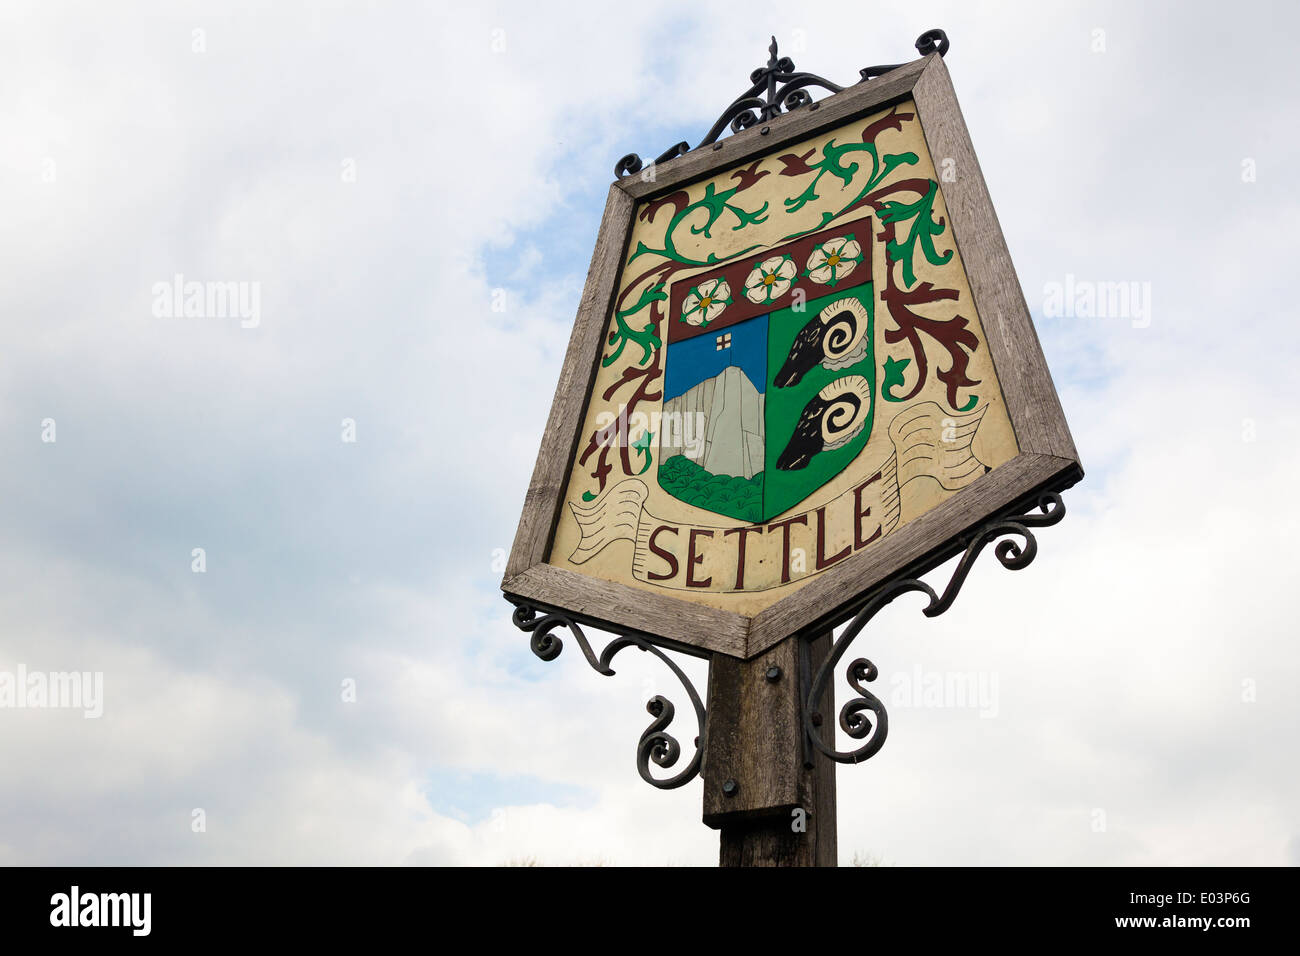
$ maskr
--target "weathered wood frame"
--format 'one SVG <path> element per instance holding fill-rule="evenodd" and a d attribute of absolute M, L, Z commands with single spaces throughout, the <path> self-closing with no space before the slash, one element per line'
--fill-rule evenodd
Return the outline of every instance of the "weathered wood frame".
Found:
<path fill-rule="evenodd" d="M 654 177 L 630 176 L 612 184 L 586 284 L 502 586 L 505 593 L 616 631 L 637 633 L 662 644 L 703 656 L 713 651 L 744 659 L 757 656 L 792 634 L 822 631 L 847 617 L 866 594 L 896 576 L 922 574 L 960 551 L 963 536 L 993 518 L 1030 505 L 1042 492 L 1066 488 L 1082 478 L 1082 469 L 943 60 L 934 53 L 884 75 L 656 167 Z M 1021 453 L 934 508 L 824 572 L 753 618 L 551 566 L 546 561 L 562 509 L 588 397 L 593 383 L 637 205 L 908 98 L 914 101 L 926 144 L 936 164 L 951 157 L 957 178 L 939 185 Z"/>

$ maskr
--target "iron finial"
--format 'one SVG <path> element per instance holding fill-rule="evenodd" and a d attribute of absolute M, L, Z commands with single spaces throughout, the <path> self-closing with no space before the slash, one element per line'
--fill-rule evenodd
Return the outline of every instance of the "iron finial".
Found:
<path fill-rule="evenodd" d="M 794 62 L 788 57 L 779 57 L 777 38 L 772 34 L 767 64 L 750 73 L 751 86 L 728 107 L 698 145 L 702 147 L 714 144 L 729 124 L 733 133 L 768 121 L 782 113 L 814 104 L 808 87 L 818 87 L 832 94 L 840 92 L 845 88 L 814 74 L 795 71 Z M 942 57 L 950 46 L 946 34 L 941 28 L 925 31 L 914 45 L 922 57 L 936 52 Z M 615 167 L 615 177 L 619 178 L 642 171 L 643 164 L 639 155 L 632 153 L 621 158 Z M 860 69 L 860 82 L 865 82 L 898 68 L 901 64 L 889 64 Z M 655 164 L 668 161 L 689 151 L 689 145 L 682 141 L 655 159 Z"/>

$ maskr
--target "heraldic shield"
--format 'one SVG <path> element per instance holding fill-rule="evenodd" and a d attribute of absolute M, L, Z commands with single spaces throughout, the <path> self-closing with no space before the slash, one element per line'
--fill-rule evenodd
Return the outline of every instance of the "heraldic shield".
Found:
<path fill-rule="evenodd" d="M 671 291 L 661 424 L 659 484 L 667 493 L 686 503 L 717 514 L 754 523 L 764 522 L 799 504 L 845 469 L 864 448 L 872 432 L 876 386 L 868 221 L 861 220 L 846 228 L 813 234 L 798 241 L 750 254 L 678 282 Z"/>

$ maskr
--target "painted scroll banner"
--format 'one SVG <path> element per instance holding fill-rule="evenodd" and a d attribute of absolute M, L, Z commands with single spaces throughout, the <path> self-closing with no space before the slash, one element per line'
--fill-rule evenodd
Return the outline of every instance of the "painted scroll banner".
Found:
<path fill-rule="evenodd" d="M 878 466 L 860 469 L 863 478 L 822 506 L 761 524 L 734 526 L 705 525 L 659 518 L 644 508 L 651 489 L 640 478 L 626 478 L 589 504 L 569 503 L 582 537 L 568 560 L 580 565 L 615 542 L 627 540 L 634 544 L 631 572 L 640 581 L 662 587 L 727 592 L 754 592 L 781 586 L 826 569 L 892 531 L 899 524 L 901 488 L 916 478 L 930 477 L 949 492 L 964 488 L 989 470 L 973 453 L 972 444 L 988 405 L 966 415 L 946 414 L 934 401 L 907 407 L 888 426 L 892 449 Z"/>

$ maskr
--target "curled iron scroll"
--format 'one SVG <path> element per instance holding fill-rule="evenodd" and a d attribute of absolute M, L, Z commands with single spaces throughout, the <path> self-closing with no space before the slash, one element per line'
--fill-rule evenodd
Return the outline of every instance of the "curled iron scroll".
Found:
<path fill-rule="evenodd" d="M 615 672 L 610 665 L 614 657 L 626 647 L 635 647 L 652 654 L 666 664 L 684 688 L 693 707 L 701 735 L 705 724 L 705 707 L 691 681 L 678 665 L 659 648 L 645 639 L 631 635 L 619 636 L 609 643 L 598 656 L 594 652 L 580 625 L 567 615 L 553 612 L 539 616 L 536 608 L 518 598 L 512 598 L 518 603 L 512 618 L 515 626 L 530 634 L 530 646 L 534 654 L 546 662 L 556 659 L 563 649 L 563 641 L 556 631 L 561 628 L 567 629 L 577 641 L 591 667 L 604 676 L 612 676 Z M 638 772 L 646 782 L 659 789 L 673 789 L 684 785 L 699 775 L 702 758 L 699 737 L 695 737 L 693 757 L 677 774 L 666 778 L 658 778 L 651 773 L 650 764 L 666 769 L 677 766 L 682 752 L 681 743 L 668 730 L 676 715 L 674 705 L 663 695 L 655 695 L 645 706 L 654 719 L 638 740 L 636 759 Z"/>
<path fill-rule="evenodd" d="M 1001 537 L 994 551 L 1000 565 L 1011 570 L 1019 570 L 1032 562 L 1037 554 L 1037 542 L 1031 528 L 1054 525 L 1064 517 L 1065 507 L 1059 493 L 1040 495 L 1037 501 L 1038 513 L 1012 514 L 988 522 L 969 538 L 961 558 L 942 594 L 918 578 L 901 578 L 889 583 L 871 595 L 835 642 L 812 682 L 804 711 L 805 732 L 813 745 L 829 758 L 842 763 L 857 763 L 870 758 L 883 747 L 888 731 L 888 719 L 884 704 L 863 685 L 874 681 L 879 673 L 876 665 L 866 658 L 856 658 L 847 667 L 846 680 L 858 695 L 841 706 L 838 717 L 840 727 L 850 738 L 866 741 L 854 750 L 841 751 L 824 741 L 816 728 L 818 704 L 836 667 L 852 643 L 876 614 L 899 596 L 912 592 L 924 593 L 929 600 L 921 612 L 928 617 L 938 616 L 950 608 L 977 558 L 986 545 Z"/>

